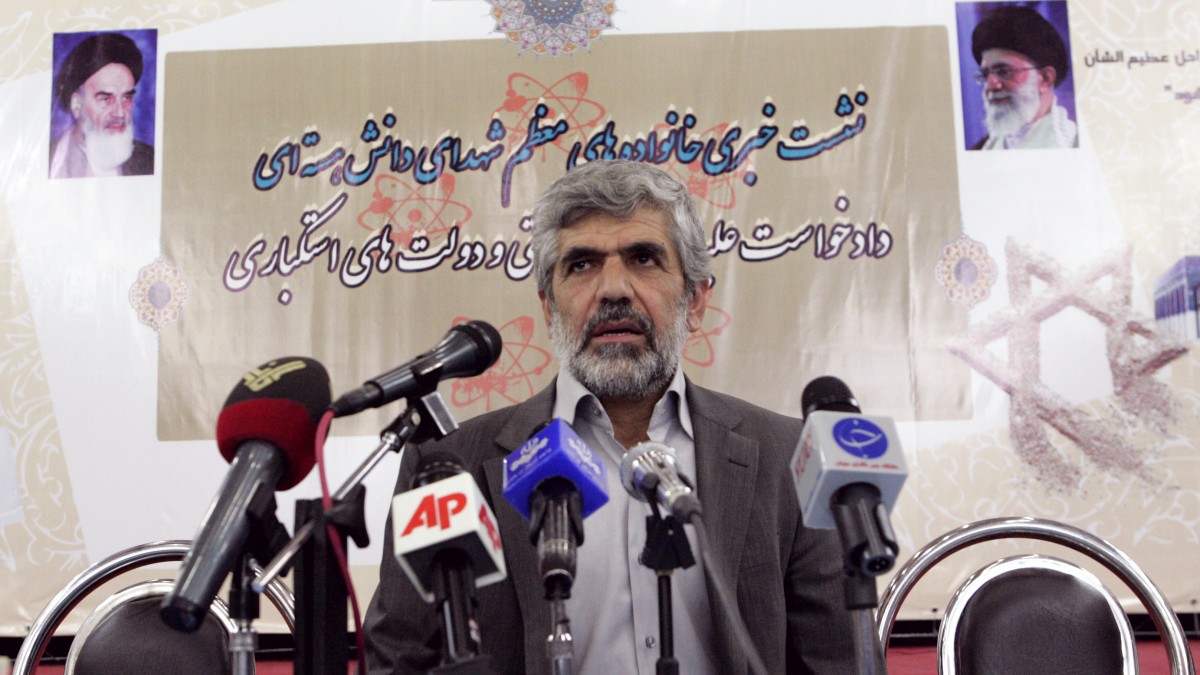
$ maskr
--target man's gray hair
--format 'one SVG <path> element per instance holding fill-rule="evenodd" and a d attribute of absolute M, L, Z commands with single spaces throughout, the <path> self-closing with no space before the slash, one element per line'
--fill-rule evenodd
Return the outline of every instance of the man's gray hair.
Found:
<path fill-rule="evenodd" d="M 639 208 L 652 208 L 667 216 L 671 237 L 682 266 L 685 292 L 689 294 L 701 283 L 706 283 L 711 275 L 711 263 L 704 231 L 694 204 L 685 185 L 675 177 L 656 167 L 643 163 L 615 160 L 598 160 L 576 167 L 550 185 L 533 207 L 533 232 L 530 245 L 538 288 L 553 302 L 552 286 L 553 270 L 558 260 L 560 231 L 589 216 L 604 215 L 623 220 L 630 219 Z"/>

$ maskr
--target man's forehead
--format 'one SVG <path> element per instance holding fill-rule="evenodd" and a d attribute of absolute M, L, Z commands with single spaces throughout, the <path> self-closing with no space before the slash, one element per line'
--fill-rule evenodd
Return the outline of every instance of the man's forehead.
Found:
<path fill-rule="evenodd" d="M 992 48 L 983 51 L 981 57 L 981 66 L 985 67 L 1002 63 L 1016 67 L 1027 67 L 1036 66 L 1036 63 L 1021 53 L 1013 50 L 1002 48 Z"/>
<path fill-rule="evenodd" d="M 95 72 L 85 81 L 81 88 L 87 91 L 107 91 L 113 93 L 123 93 L 134 88 L 136 83 L 129 68 L 122 63 L 114 62 L 106 65 Z"/>
<path fill-rule="evenodd" d="M 604 244 L 618 246 L 642 240 L 669 243 L 673 241 L 667 216 L 657 209 L 641 208 L 636 211 L 628 218 L 621 218 L 603 214 L 595 214 L 589 215 L 562 229 L 560 233 L 560 249 L 564 250 L 571 247 L 580 246 L 596 247 Z"/>

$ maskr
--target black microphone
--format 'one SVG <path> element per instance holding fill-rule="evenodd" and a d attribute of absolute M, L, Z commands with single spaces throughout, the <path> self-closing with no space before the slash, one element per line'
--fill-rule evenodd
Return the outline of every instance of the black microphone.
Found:
<path fill-rule="evenodd" d="M 339 397 L 332 405 L 336 417 L 351 415 L 367 409 L 381 406 L 401 398 L 425 395 L 435 390 L 440 380 L 458 377 L 470 377 L 483 373 L 499 358 L 503 344 L 499 332 L 487 322 L 473 320 L 454 326 L 435 347 L 402 365 L 366 382 L 362 386 Z"/>
<path fill-rule="evenodd" d="M 245 549 L 253 522 L 274 518 L 273 491 L 287 489 L 300 482 L 313 466 L 317 423 L 331 400 L 329 378 L 322 364 L 304 357 L 283 357 L 249 371 L 231 393 L 218 417 L 216 435 L 221 454 L 232 464 L 195 537 L 174 586 L 161 605 L 160 614 L 165 623 L 177 630 L 189 632 L 198 629 L 222 582 Z"/>

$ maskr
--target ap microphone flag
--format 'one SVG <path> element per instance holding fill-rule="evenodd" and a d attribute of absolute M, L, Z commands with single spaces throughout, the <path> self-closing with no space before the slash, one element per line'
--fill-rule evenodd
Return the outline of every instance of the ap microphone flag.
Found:
<path fill-rule="evenodd" d="M 425 601 L 431 603 L 435 600 L 431 580 L 437 554 L 443 550 L 455 549 L 463 551 L 472 564 L 477 588 L 505 579 L 507 572 L 496 518 L 470 473 L 462 472 L 394 496 L 392 504 L 394 553 L 401 567 Z"/>

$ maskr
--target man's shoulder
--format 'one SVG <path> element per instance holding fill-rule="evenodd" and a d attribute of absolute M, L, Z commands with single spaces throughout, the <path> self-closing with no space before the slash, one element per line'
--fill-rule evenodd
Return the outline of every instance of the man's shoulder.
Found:
<path fill-rule="evenodd" d="M 152 175 L 154 168 L 154 147 L 143 142 L 135 140 L 133 152 L 129 159 L 121 166 L 122 175 L 128 176 L 143 175 Z"/>
<path fill-rule="evenodd" d="M 704 416 L 724 424 L 734 431 L 748 435 L 765 432 L 776 434 L 794 434 L 798 436 L 803 425 L 802 420 L 772 410 L 731 395 L 702 387 L 689 381 L 689 404 L 694 415 Z"/>
<path fill-rule="evenodd" d="M 460 425 L 460 431 L 473 432 L 488 432 L 502 428 L 519 412 L 523 403 L 518 403 L 494 410 L 482 413 L 464 421 Z"/>

